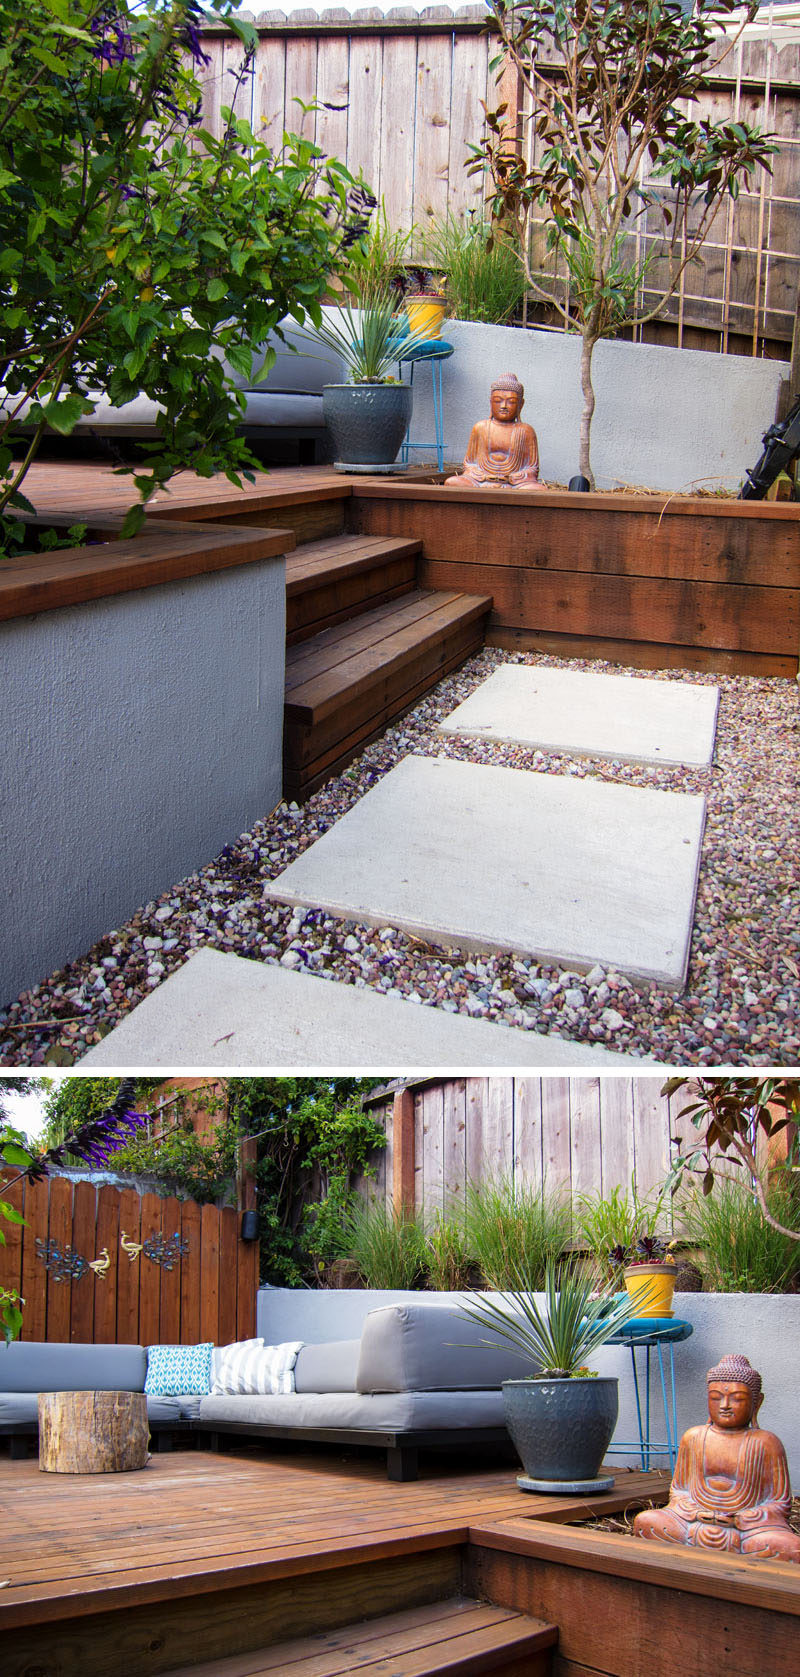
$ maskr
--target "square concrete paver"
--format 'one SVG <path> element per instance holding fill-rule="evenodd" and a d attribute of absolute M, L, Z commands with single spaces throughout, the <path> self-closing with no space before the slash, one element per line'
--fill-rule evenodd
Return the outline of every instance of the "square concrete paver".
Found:
<path fill-rule="evenodd" d="M 311 1069 L 377 1071 L 384 1076 L 451 1069 L 456 1073 L 484 1067 L 559 1067 L 596 1069 L 647 1063 L 637 1056 L 451 1013 L 402 998 L 203 948 L 154 990 L 97 1045 L 81 1058 L 81 1066 L 168 1067 Z"/>
<path fill-rule="evenodd" d="M 443 733 L 474 735 L 488 740 L 519 743 L 567 753 L 671 764 L 706 765 L 712 761 L 719 695 L 716 687 L 597 673 L 503 664 L 438 726 Z"/>
<path fill-rule="evenodd" d="M 686 976 L 705 809 L 705 798 L 449 760 L 409 756 L 393 769 L 326 833 L 273 881 L 266 894 L 287 903 L 321 907 L 344 917 L 375 924 L 391 923 L 436 944 L 517 952 L 579 969 L 601 963 L 637 976 L 681 987 Z"/>

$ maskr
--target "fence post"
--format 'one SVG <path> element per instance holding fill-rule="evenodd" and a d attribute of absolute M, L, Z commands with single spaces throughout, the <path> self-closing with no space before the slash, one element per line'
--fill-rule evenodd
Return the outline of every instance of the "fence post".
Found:
<path fill-rule="evenodd" d="M 392 1118 L 393 1126 L 393 1172 L 392 1195 L 394 1209 L 398 1216 L 412 1216 L 415 1208 L 415 1102 L 412 1090 L 406 1087 L 395 1092 Z"/>

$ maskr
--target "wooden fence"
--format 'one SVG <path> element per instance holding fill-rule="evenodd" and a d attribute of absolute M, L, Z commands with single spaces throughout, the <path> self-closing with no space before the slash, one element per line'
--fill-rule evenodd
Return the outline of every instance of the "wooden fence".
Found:
<path fill-rule="evenodd" d="M 677 1132 L 687 1141 L 696 1134 L 687 1119 L 677 1123 L 677 1114 L 689 1099 L 684 1091 L 670 1101 L 660 1095 L 664 1075 L 640 1074 L 634 1077 L 524 1077 L 451 1078 L 411 1085 L 390 1096 L 379 1094 L 370 1107 L 386 1128 L 387 1148 L 375 1160 L 376 1177 L 361 1184 L 362 1192 L 429 1212 L 463 1202 L 467 1184 L 502 1178 L 545 1188 L 566 1198 L 597 1191 L 607 1196 L 616 1185 L 629 1190 L 632 1181 L 641 1196 L 662 1185 L 675 1154 Z"/>
<path fill-rule="evenodd" d="M 53 1175 L 36 1184 L 18 1183 L 3 1193 L 25 1216 L 25 1226 L 4 1225 L 7 1245 L 0 1249 L 0 1284 L 17 1289 L 24 1300 L 22 1338 L 27 1340 L 80 1341 L 103 1343 L 226 1343 L 255 1334 L 259 1243 L 239 1239 L 239 1212 L 234 1207 L 219 1208 L 109 1184 L 99 1185 L 64 1175 Z"/>
<path fill-rule="evenodd" d="M 205 125 L 219 133 L 221 105 L 235 101 L 235 109 L 277 150 L 285 129 L 303 133 L 370 182 L 393 227 L 426 229 L 432 218 L 481 206 L 481 179 L 466 174 L 469 146 L 482 138 L 484 99 L 490 108 L 501 102 L 490 63 L 498 48 L 485 31 L 485 7 L 471 6 L 455 12 L 440 5 L 421 14 L 396 8 L 388 18 L 376 10 L 261 14 L 256 23 L 259 41 L 251 79 L 236 90 L 244 50 L 236 39 L 221 31 L 205 30 L 203 44 L 210 61 L 203 72 Z M 719 214 L 701 266 L 692 265 L 671 308 L 671 320 L 643 329 L 649 339 L 745 353 L 785 356 L 792 339 L 800 270 L 800 28 L 786 31 L 777 19 L 755 27 L 723 64 L 710 63 L 706 86 L 691 115 L 750 119 L 781 138 L 772 177 L 762 174 Z M 656 243 L 655 222 L 638 224 L 636 255 L 642 258 Z M 659 273 L 655 264 L 640 302 L 644 307 Z"/>

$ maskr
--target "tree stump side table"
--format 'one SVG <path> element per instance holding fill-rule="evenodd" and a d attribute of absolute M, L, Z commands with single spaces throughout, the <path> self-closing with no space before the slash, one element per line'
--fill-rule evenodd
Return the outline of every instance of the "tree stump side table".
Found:
<path fill-rule="evenodd" d="M 149 1433 L 146 1395 L 138 1391 L 64 1391 L 38 1394 L 39 1431 L 39 1465 L 41 1471 L 82 1474 L 130 1471 L 144 1468 L 149 1458 Z"/>

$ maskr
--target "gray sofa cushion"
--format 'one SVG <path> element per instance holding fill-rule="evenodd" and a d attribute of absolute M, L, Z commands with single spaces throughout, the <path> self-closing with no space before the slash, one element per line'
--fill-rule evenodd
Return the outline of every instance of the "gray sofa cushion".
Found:
<path fill-rule="evenodd" d="M 455 1430 L 489 1426 L 504 1427 L 503 1394 L 499 1391 L 434 1391 L 393 1392 L 371 1395 L 353 1393 L 299 1394 L 276 1396 L 205 1397 L 201 1399 L 199 1420 L 204 1424 L 234 1431 L 237 1426 L 324 1429 L 390 1430 L 441 1429 Z"/>
<path fill-rule="evenodd" d="M 298 1354 L 295 1366 L 295 1393 L 355 1392 L 360 1345 L 360 1341 L 356 1339 L 330 1342 L 326 1344 L 304 1345 Z"/>
<path fill-rule="evenodd" d="M 171 1423 L 177 1424 L 195 1417 L 199 1411 L 200 1397 L 147 1397 L 147 1418 L 152 1424 Z M 24 1392 L 0 1392 L 0 1427 L 9 1428 L 19 1425 L 38 1424 L 38 1393 Z M 116 1387 L 111 1389 L 126 1390 L 131 1388 Z M 82 1390 L 83 1388 L 60 1388 Z"/>
<path fill-rule="evenodd" d="M 392 1304 L 370 1312 L 364 1320 L 356 1386 L 361 1393 L 416 1391 L 461 1390 L 499 1388 L 503 1380 L 528 1375 L 532 1367 L 510 1346 L 501 1341 L 489 1346 L 483 1342 L 491 1338 L 488 1330 L 471 1320 L 460 1308 L 423 1300 L 419 1303 Z"/>
<path fill-rule="evenodd" d="M 0 1389 L 13 1392 L 30 1392 L 66 1390 L 143 1390 L 147 1363 L 146 1349 L 142 1346 L 53 1342 L 14 1341 L 10 1344 L 0 1344 Z"/>

